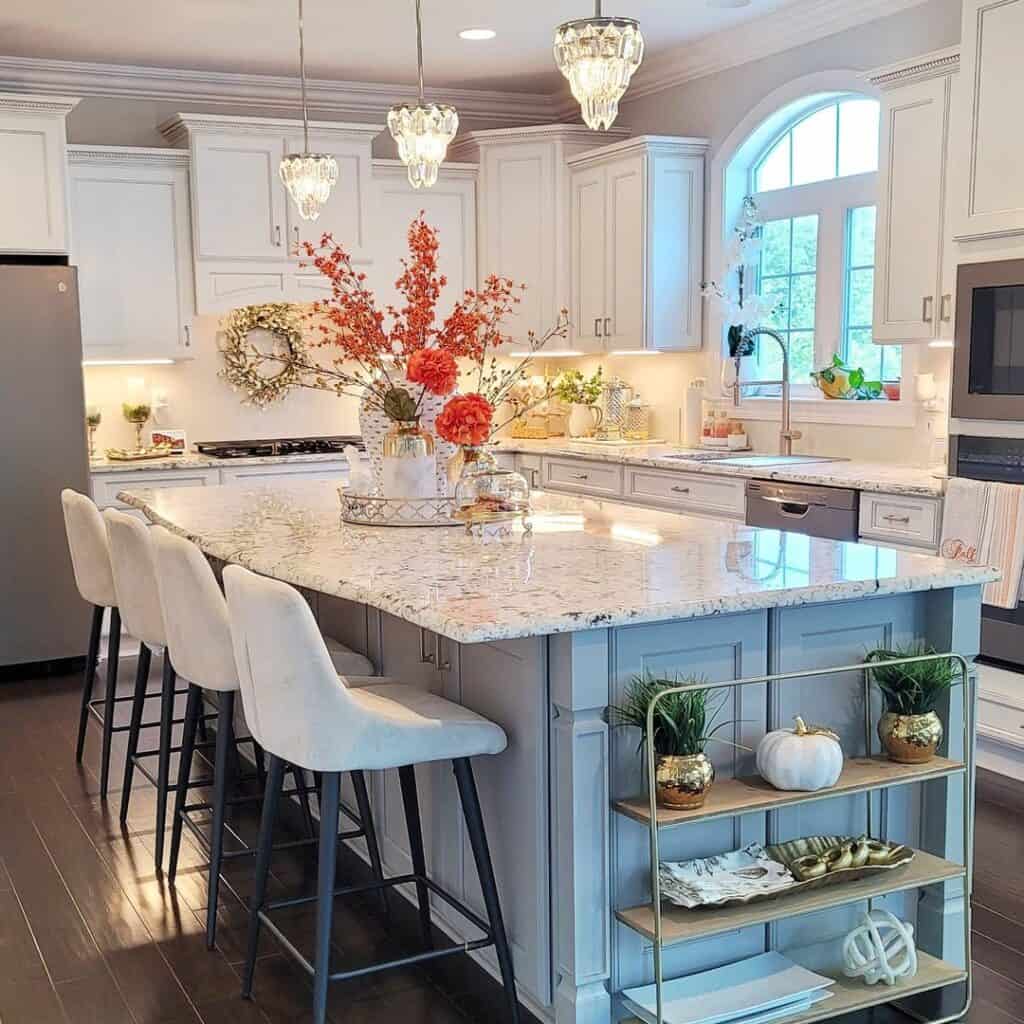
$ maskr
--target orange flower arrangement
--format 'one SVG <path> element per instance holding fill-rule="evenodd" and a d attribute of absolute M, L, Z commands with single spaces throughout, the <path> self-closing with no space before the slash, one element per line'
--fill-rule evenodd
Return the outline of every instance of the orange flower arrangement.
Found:
<path fill-rule="evenodd" d="M 407 377 L 410 382 L 421 384 L 434 395 L 446 395 L 454 392 L 458 378 L 458 368 L 455 358 L 450 352 L 443 349 L 417 349 L 409 357 L 407 364 Z"/>
<path fill-rule="evenodd" d="M 435 431 L 443 439 L 460 446 L 479 446 L 485 444 L 491 436 L 494 412 L 492 404 L 483 396 L 476 393 L 455 396 L 448 401 L 435 421 Z"/>

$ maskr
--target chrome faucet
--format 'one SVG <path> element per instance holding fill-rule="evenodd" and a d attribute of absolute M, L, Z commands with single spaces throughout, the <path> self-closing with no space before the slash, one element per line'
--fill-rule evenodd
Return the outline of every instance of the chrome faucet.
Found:
<path fill-rule="evenodd" d="M 777 385 L 781 385 L 781 418 L 779 438 L 779 455 L 792 455 L 792 441 L 801 439 L 802 435 L 800 431 L 794 431 L 791 426 L 791 399 L 790 368 L 788 347 L 782 336 L 772 329 L 760 327 L 745 332 L 733 358 L 735 363 L 735 381 L 732 387 L 734 407 L 740 407 L 742 389 L 746 387 Z M 743 349 L 758 336 L 767 336 L 773 338 L 778 344 L 782 352 L 782 371 L 780 380 L 764 380 L 740 381 L 740 364 Z"/>

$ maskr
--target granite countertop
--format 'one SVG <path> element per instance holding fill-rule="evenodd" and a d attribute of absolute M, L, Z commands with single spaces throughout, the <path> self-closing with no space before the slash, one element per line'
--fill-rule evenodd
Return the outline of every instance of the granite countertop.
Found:
<path fill-rule="evenodd" d="M 467 643 L 858 598 L 868 596 L 982 584 L 998 577 L 994 570 L 871 546 L 839 542 L 588 499 L 543 493 L 534 494 L 534 533 L 487 539 L 470 537 L 463 528 L 386 528 L 341 524 L 336 486 L 328 482 L 304 481 L 270 486 L 123 491 L 119 497 L 157 522 L 197 542 L 207 554 L 301 586 L 380 609 L 459 642 Z"/>
<path fill-rule="evenodd" d="M 192 452 L 182 455 L 156 459 L 133 461 L 112 460 L 104 457 L 90 460 L 90 473 L 119 473 L 137 471 L 161 471 L 177 469 L 191 470 L 206 468 L 238 467 L 258 465 L 289 464 L 344 461 L 344 453 L 316 453 L 258 456 L 231 458 L 217 458 Z"/>
<path fill-rule="evenodd" d="M 677 444 L 628 445 L 624 446 L 574 442 L 568 439 L 532 440 L 506 439 L 500 443 L 500 451 L 547 455 L 566 455 L 600 461 L 714 475 L 853 488 L 858 490 L 915 496 L 942 497 L 946 481 L 945 471 L 936 468 L 910 467 L 901 464 L 855 460 L 798 464 L 784 467 L 754 467 L 730 465 L 728 461 L 667 458 L 670 454 L 694 451 Z M 745 455 L 760 453 L 735 453 Z"/>

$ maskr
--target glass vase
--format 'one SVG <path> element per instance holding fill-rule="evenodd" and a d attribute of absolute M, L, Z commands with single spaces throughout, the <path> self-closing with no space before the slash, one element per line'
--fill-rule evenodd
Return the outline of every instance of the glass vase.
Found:
<path fill-rule="evenodd" d="M 434 438 L 429 432 L 422 428 L 418 419 L 407 421 L 395 421 L 383 440 L 381 495 L 386 498 L 398 498 L 421 499 L 437 497 L 438 491 Z"/>
<path fill-rule="evenodd" d="M 500 469 L 492 453 L 480 448 L 466 446 L 463 450 L 463 466 L 455 491 L 455 501 L 459 516 L 469 525 L 504 521 L 526 516 L 529 512 L 530 489 L 526 479 L 516 471 Z"/>

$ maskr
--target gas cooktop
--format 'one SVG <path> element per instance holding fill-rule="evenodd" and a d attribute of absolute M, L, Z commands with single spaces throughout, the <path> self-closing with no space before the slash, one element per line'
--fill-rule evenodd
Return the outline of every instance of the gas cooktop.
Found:
<path fill-rule="evenodd" d="M 196 448 L 199 453 L 212 457 L 228 459 L 261 456 L 270 456 L 341 453 L 346 446 L 353 445 L 363 451 L 362 437 L 356 435 L 251 440 L 196 442 Z"/>

